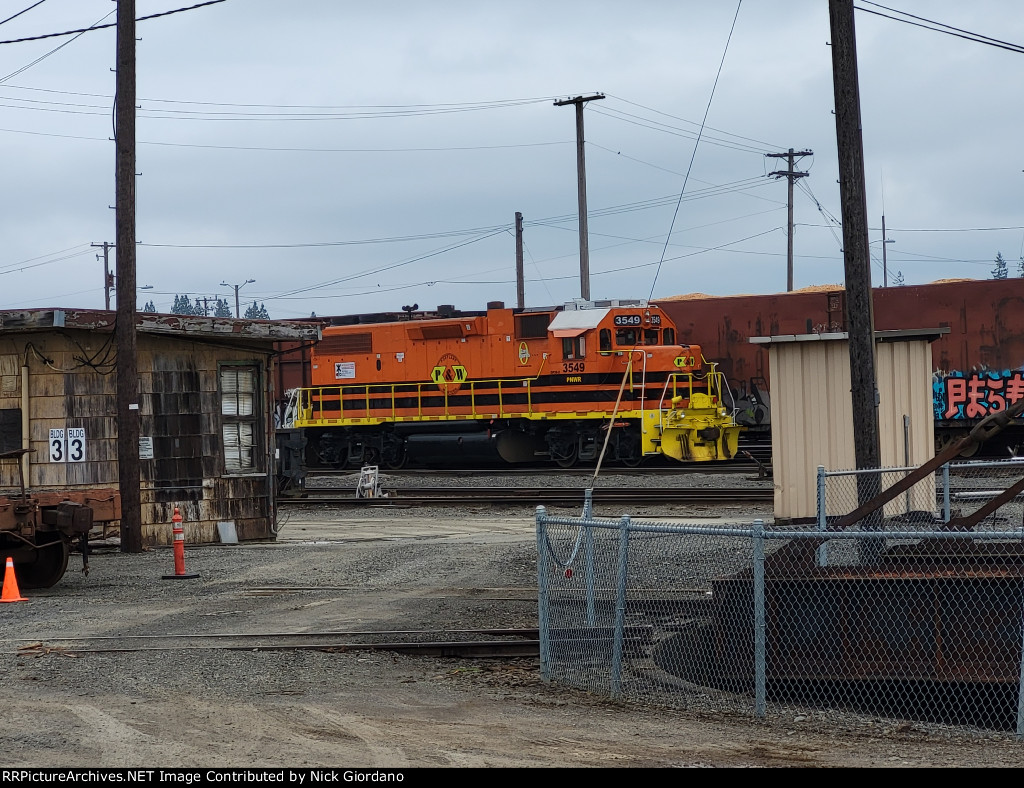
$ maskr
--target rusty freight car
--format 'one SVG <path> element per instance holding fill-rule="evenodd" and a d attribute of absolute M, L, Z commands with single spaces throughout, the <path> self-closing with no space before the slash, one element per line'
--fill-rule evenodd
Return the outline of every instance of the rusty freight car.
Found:
<path fill-rule="evenodd" d="M 1001 411 L 1024 395 L 1024 277 L 1001 280 L 946 280 L 923 285 L 875 288 L 873 294 L 875 330 L 902 330 L 947 327 L 951 330 L 932 344 L 933 402 L 937 451 L 962 437 L 987 414 Z M 700 340 L 706 358 L 717 363 L 741 404 L 737 419 L 748 427 L 748 434 L 770 431 L 770 384 L 767 353 L 763 346 L 751 344 L 751 337 L 816 334 L 847 331 L 845 290 L 839 284 L 776 294 L 721 296 L 694 294 L 662 299 L 657 302 L 676 324 L 681 342 Z M 999 440 L 986 444 L 986 452 L 1001 454 L 1024 443 L 1024 430 L 1018 422 L 1004 431 Z"/>

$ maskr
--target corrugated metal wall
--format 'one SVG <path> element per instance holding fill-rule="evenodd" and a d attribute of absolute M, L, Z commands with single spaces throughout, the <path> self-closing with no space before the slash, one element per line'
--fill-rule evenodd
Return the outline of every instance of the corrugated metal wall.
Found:
<path fill-rule="evenodd" d="M 775 518 L 784 521 L 803 521 L 816 517 L 817 469 L 820 464 L 830 471 L 855 469 L 855 458 L 848 342 L 843 334 L 821 334 L 790 338 L 774 337 L 769 346 L 769 361 L 774 390 L 771 402 L 773 471 L 775 487 Z M 879 412 L 880 454 L 884 467 L 917 466 L 934 456 L 934 427 L 931 390 L 931 349 L 926 339 L 876 342 L 876 372 L 880 397 Z M 842 508 L 843 502 L 831 499 L 828 514 L 844 514 L 854 507 Z M 909 419 L 906 443 L 904 417 Z"/>

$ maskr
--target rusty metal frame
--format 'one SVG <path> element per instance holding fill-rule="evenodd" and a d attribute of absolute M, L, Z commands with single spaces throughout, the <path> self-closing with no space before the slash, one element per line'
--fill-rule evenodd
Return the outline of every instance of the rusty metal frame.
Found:
<path fill-rule="evenodd" d="M 859 522 L 880 509 L 887 503 L 903 493 L 972 446 L 981 444 L 1007 427 L 1011 421 L 1024 412 L 1024 398 L 1018 400 L 1005 410 L 987 416 L 973 428 L 969 434 L 937 454 L 933 458 L 851 512 L 835 521 L 827 530 L 842 530 Z M 971 515 L 955 519 L 946 524 L 946 528 L 970 529 L 1024 489 L 1024 478 L 1007 489 Z"/>

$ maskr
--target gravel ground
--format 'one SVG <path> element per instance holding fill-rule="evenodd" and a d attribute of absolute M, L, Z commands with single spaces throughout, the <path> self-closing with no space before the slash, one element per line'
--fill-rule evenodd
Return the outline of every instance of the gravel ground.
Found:
<path fill-rule="evenodd" d="M 735 714 L 622 703 L 540 681 L 536 659 L 493 660 L 420 657 L 388 652 L 288 650 L 251 647 L 237 635 L 253 634 L 536 627 L 536 562 L 532 505 L 526 500 L 521 508 L 464 512 L 383 507 L 336 512 L 306 506 L 290 508 L 276 543 L 186 547 L 187 570 L 198 578 L 164 580 L 173 570 L 172 551 L 162 548 L 131 555 L 107 548 L 92 557 L 90 575 L 84 576 L 74 555 L 67 576 L 52 589 L 27 593 L 29 601 L 0 606 L 0 672 L 6 689 L 0 731 L 5 766 L 153 767 L 314 766 L 337 767 L 724 767 L 1024 766 L 1024 745 L 1005 734 L 961 732 L 831 711 L 775 714 L 762 721 Z M 743 476 L 699 477 L 680 474 L 679 484 L 749 484 Z M 710 518 L 765 515 L 734 506 L 687 514 Z M 494 486 L 500 481 L 472 476 L 452 483 Z M 635 475 L 605 484 L 642 484 Z M 518 484 L 538 487 L 538 477 L 524 477 Z M 201 640 L 166 635 L 219 635 Z M 667 480 L 660 476 L 646 482 L 660 487 Z"/>

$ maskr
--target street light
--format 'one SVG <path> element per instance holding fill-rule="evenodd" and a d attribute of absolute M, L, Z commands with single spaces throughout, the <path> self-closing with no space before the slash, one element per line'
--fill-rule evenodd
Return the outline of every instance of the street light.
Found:
<path fill-rule="evenodd" d="M 240 318 L 239 290 L 247 284 L 256 282 L 254 279 L 246 279 L 243 283 L 231 285 L 224 281 L 220 282 L 221 286 L 226 286 L 234 288 L 236 307 L 236 318 Z"/>

